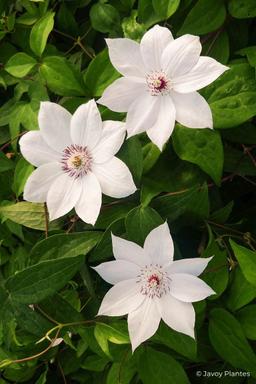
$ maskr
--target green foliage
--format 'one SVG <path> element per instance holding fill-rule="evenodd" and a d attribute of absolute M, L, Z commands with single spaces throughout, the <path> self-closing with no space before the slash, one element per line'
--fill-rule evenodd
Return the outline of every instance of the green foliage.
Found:
<path fill-rule="evenodd" d="M 254 384 L 256 379 L 256 229 L 255 224 L 256 202 L 255 188 L 256 178 L 256 83 L 255 79 L 256 61 L 256 6 L 254 0 L 46 0 L 3 1 L 0 6 L 0 253 L 0 383 L 55 384 L 66 382 L 77 384 L 174 384 L 201 383 Z M 93 97 L 97 101 L 107 87 L 122 75 L 112 66 L 104 39 L 125 37 L 139 42 L 146 31 L 157 23 L 169 28 L 175 38 L 187 33 L 201 36 L 202 55 L 212 57 L 230 68 L 213 83 L 199 91 L 209 104 L 213 115 L 213 129 L 190 129 L 177 124 L 171 138 L 162 152 L 143 133 L 124 141 L 117 155 L 129 167 L 138 191 L 124 199 L 113 199 L 103 195 L 102 208 L 94 227 L 85 223 L 72 211 L 60 219 L 49 222 L 45 204 L 24 201 L 23 194 L 25 184 L 34 167 L 21 156 L 18 138 L 27 131 L 39 129 L 37 118 L 41 100 L 59 103 L 72 113 L 81 105 Z M 194 305 L 196 314 L 195 339 L 173 330 L 162 321 L 155 335 L 132 353 L 126 317 L 97 317 L 100 302 L 111 285 L 104 282 L 91 267 L 113 259 L 111 233 L 142 245 L 149 232 L 167 219 L 174 241 L 176 259 L 214 256 L 200 276 L 217 293 Z M 197 371 L 250 373 L 250 377 L 197 377 Z M 103 120 L 125 121 L 126 116 L 99 105 Z M 51 343 L 61 337 L 61 343 L 53 348 Z"/>

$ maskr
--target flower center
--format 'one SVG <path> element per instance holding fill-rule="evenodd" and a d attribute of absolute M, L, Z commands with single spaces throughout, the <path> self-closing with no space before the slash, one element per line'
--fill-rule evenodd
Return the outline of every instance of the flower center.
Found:
<path fill-rule="evenodd" d="M 170 80 L 164 72 L 160 71 L 161 72 L 153 72 L 149 74 L 146 75 L 146 81 L 150 92 L 152 96 L 156 96 L 161 94 L 164 95 L 169 94 L 171 87 L 171 82 Z"/>
<path fill-rule="evenodd" d="M 69 174 L 69 176 L 77 178 L 86 175 L 91 169 L 92 161 L 92 157 L 90 153 L 87 148 L 88 147 L 83 147 L 79 145 L 73 144 L 65 148 L 63 152 L 61 162 L 62 166 L 62 170 Z"/>
<path fill-rule="evenodd" d="M 156 297 L 160 298 L 170 290 L 170 284 L 171 280 L 167 274 L 163 269 L 162 266 L 150 264 L 151 265 L 147 265 L 141 269 L 140 273 L 137 278 L 137 283 L 140 284 L 140 290 L 142 294 L 152 298 Z"/>

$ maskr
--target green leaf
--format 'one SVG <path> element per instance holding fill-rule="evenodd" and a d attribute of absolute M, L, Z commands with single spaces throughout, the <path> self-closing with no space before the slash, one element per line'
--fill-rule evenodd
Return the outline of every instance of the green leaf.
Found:
<path fill-rule="evenodd" d="M 109 341 L 115 344 L 129 344 L 130 340 L 128 334 L 126 322 L 122 322 L 118 321 L 120 322 L 113 323 L 110 325 L 101 323 L 97 323 L 94 330 L 94 334 L 97 341 L 102 350 L 105 354 L 111 358 L 113 358 L 112 357 L 109 350 Z"/>
<path fill-rule="evenodd" d="M 139 375 L 143 383 L 144 384 L 171 384 L 175 383 L 184 384 L 189 384 L 188 378 L 184 370 L 180 364 L 171 356 L 148 347 L 139 354 L 137 367 L 138 369 Z"/>
<path fill-rule="evenodd" d="M 256 16 L 256 8 L 255 1 L 253 0 L 229 0 L 228 7 L 228 9 L 231 15 L 236 18 L 240 19 L 247 18 L 251 18 Z"/>
<path fill-rule="evenodd" d="M 100 2 L 98 3 L 93 5 L 90 10 L 90 18 L 92 26 L 94 29 L 103 33 L 109 32 L 115 30 L 117 30 L 120 24 L 120 17 L 119 13 L 116 8 L 109 4 L 105 4 Z"/>
<path fill-rule="evenodd" d="M 124 161 L 130 170 L 132 174 L 135 184 L 139 186 L 141 178 L 142 175 L 143 165 L 142 150 L 140 142 L 138 138 L 136 137 L 131 137 L 123 143 L 123 144 L 117 155 L 122 161 Z"/>
<path fill-rule="evenodd" d="M 231 201 L 223 207 L 211 213 L 210 217 L 211 221 L 213 221 L 219 223 L 225 223 L 228 219 L 232 212 L 234 205 L 234 201 Z"/>
<path fill-rule="evenodd" d="M 179 6 L 180 2 L 180 0 L 152 0 L 152 3 L 154 10 L 159 17 L 163 20 L 166 20 L 175 13 Z"/>
<path fill-rule="evenodd" d="M 130 384 L 132 379 L 136 372 L 137 371 L 135 363 L 133 358 L 129 358 L 131 359 L 125 359 L 125 364 L 122 364 L 122 360 L 121 362 L 114 362 L 111 367 L 108 373 L 106 384 L 118 384 L 116 383 L 123 384 Z"/>
<path fill-rule="evenodd" d="M 210 32 L 214 31 L 220 27 L 224 23 L 226 15 L 226 12 L 224 4 L 222 0 L 198 0 L 185 19 L 185 20 L 178 32 L 178 36 L 188 33 L 199 35 L 203 35 Z"/>
<path fill-rule="evenodd" d="M 82 254 L 86 254 L 95 246 L 102 236 L 102 232 L 80 232 L 82 233 L 64 234 L 58 234 L 51 236 L 46 239 L 42 240 L 35 244 L 31 251 L 30 256 L 31 263 L 35 264 L 40 261 L 63 258 L 64 257 L 74 257 Z"/>
<path fill-rule="evenodd" d="M 252 251 L 249 249 L 244 247 L 237 244 L 232 240 L 230 240 L 230 244 L 235 255 L 238 261 L 245 278 L 246 278 L 249 283 L 255 286 L 256 286 L 256 252 Z"/>
<path fill-rule="evenodd" d="M 4 172 L 10 170 L 14 168 L 14 162 L 12 161 L 8 158 L 7 157 L 3 152 L 0 152 L 0 172 Z"/>
<path fill-rule="evenodd" d="M 9 219 L 17 223 L 25 226 L 31 228 L 39 230 L 45 230 L 45 214 L 44 205 L 40 203 L 20 202 L 19 203 L 0 206 L 0 214 L 2 214 L 5 219 Z"/>
<path fill-rule="evenodd" d="M 5 66 L 5 70 L 13 76 L 20 78 L 24 77 L 25 76 L 34 68 L 37 63 L 35 59 L 25 53 L 21 52 L 19 52 L 12 56 L 8 61 Z"/>
<path fill-rule="evenodd" d="M 247 306 L 243 308 L 237 313 L 237 317 L 240 323 L 247 338 L 251 340 L 256 340 L 256 321 L 255 323 L 256 315 L 256 305 L 252 304 Z"/>
<path fill-rule="evenodd" d="M 99 372 L 103 371 L 106 365 L 108 364 L 109 360 L 110 359 L 106 358 L 96 355 L 93 355 L 89 356 L 82 362 L 81 367 L 82 368 L 86 370 Z"/>
<path fill-rule="evenodd" d="M 146 28 L 148 28 L 150 27 L 161 20 L 161 18 L 154 10 L 152 3 L 152 1 L 146 0 L 139 0 L 138 5 L 138 17 L 139 21 L 145 24 Z"/>
<path fill-rule="evenodd" d="M 127 234 L 129 240 L 137 243 L 140 245 L 144 244 L 145 239 L 151 230 L 152 230 L 163 223 L 163 220 L 159 214 L 153 209 L 149 207 L 137 207 L 130 211 L 126 218 L 125 222 Z"/>
<path fill-rule="evenodd" d="M 197 165 L 205 172 L 210 175 L 217 185 L 220 186 L 224 159 L 223 148 L 221 138 L 218 132 L 207 129 L 192 129 L 179 126 L 175 130 L 173 136 L 173 146 L 178 156 L 182 159 L 193 163 Z"/>
<path fill-rule="evenodd" d="M 243 369 L 251 372 L 254 376 L 256 372 L 256 356 L 253 351 L 244 334 L 241 326 L 237 320 L 227 311 L 218 307 L 210 312 L 209 334 L 211 343 L 218 354 L 223 359 L 234 367 Z"/>
<path fill-rule="evenodd" d="M 256 169 L 254 165 L 249 157 L 245 155 L 244 150 L 243 152 L 228 145 L 225 146 L 224 161 L 224 171 L 234 173 L 240 175 L 255 176 L 256 174 Z"/>
<path fill-rule="evenodd" d="M 186 219 L 187 224 L 195 221 L 199 221 L 204 219 L 208 217 L 209 213 L 208 188 L 206 184 L 200 187 L 198 186 L 176 193 L 171 193 L 164 196 L 157 197 L 154 201 L 152 205 L 158 212 L 162 217 L 168 218 L 168 220 L 172 222 L 181 217 L 187 218 Z"/>
<path fill-rule="evenodd" d="M 105 49 L 97 55 L 90 63 L 85 73 L 84 78 L 85 86 L 89 91 L 91 96 L 96 97 L 101 96 L 106 87 L 110 85 L 115 80 L 120 76 L 111 63 L 109 57 L 107 49 Z"/>
<path fill-rule="evenodd" d="M 75 68 L 68 60 L 63 57 L 57 56 L 49 56 L 44 59 L 42 64 L 40 67 L 40 72 L 50 90 L 61 96 L 84 96 L 85 94 L 82 78 L 79 72 Z"/>
<path fill-rule="evenodd" d="M 143 174 L 145 174 L 150 171 L 150 170 L 155 164 L 161 154 L 161 152 L 157 146 L 153 143 L 147 143 L 143 148 Z"/>
<path fill-rule="evenodd" d="M 53 28 L 54 24 L 54 17 L 55 13 L 53 12 L 47 12 L 46 14 L 35 23 L 30 33 L 30 39 L 29 41 L 31 50 L 38 56 L 41 56 L 45 49 L 48 37 Z"/>
<path fill-rule="evenodd" d="M 20 158 L 15 168 L 13 183 L 12 188 L 18 198 L 22 192 L 23 192 L 25 184 L 28 178 L 35 168 L 23 158 Z"/>
<path fill-rule="evenodd" d="M 251 285 L 245 278 L 240 268 L 241 267 L 236 267 L 234 271 L 232 272 L 231 277 L 231 283 L 228 290 L 227 295 L 226 301 L 228 308 L 232 311 L 236 311 L 256 298 L 256 290 L 255 286 Z"/>
<path fill-rule="evenodd" d="M 229 57 L 230 53 L 229 38 L 228 34 L 226 31 L 222 31 L 216 38 L 217 33 L 213 35 L 211 39 L 207 40 L 203 46 L 202 55 L 209 56 L 213 57 L 215 59 L 223 64 L 227 64 L 228 62 Z"/>
<path fill-rule="evenodd" d="M 51 295 L 63 287 L 74 275 L 78 271 L 82 264 L 85 256 L 78 256 L 76 257 L 68 257 L 52 260 L 43 261 L 33 266 L 27 268 L 17 273 L 6 281 L 6 287 L 8 290 L 12 300 L 27 304 L 36 303 Z"/>
<path fill-rule="evenodd" d="M 170 328 L 162 322 L 161 322 L 160 326 L 156 334 L 153 336 L 152 341 L 159 342 L 164 345 L 170 348 L 189 359 L 193 360 L 196 359 L 197 353 L 197 346 L 196 341 L 192 338 L 184 334 L 177 332 Z"/>
<path fill-rule="evenodd" d="M 137 19 L 138 13 L 137 11 L 133 10 L 130 17 L 124 18 L 122 24 L 122 28 L 124 33 L 124 37 L 134 40 L 139 42 L 144 34 L 146 33 L 146 29 L 144 25 L 145 24 L 138 23 Z"/>
<path fill-rule="evenodd" d="M 248 63 L 239 63 L 230 65 L 230 69 L 226 72 L 212 84 L 203 90 L 203 94 L 210 105 L 213 114 L 214 128 L 232 128 L 243 123 L 254 116 L 256 113 L 256 94 L 255 71 Z"/>

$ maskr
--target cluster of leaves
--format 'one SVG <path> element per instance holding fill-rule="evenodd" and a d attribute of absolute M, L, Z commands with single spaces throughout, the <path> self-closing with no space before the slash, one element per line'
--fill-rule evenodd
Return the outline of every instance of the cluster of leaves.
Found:
<path fill-rule="evenodd" d="M 62 0 L 1 0 L 0 5 L 0 216 L 0 262 L 1 270 L 0 293 L 0 384 L 16 382 L 35 383 L 146 384 L 216 382 L 216 378 L 196 377 L 196 371 L 243 371 L 249 375 L 223 376 L 223 383 L 256 383 L 256 229 L 255 225 L 256 127 L 253 120 L 256 115 L 256 42 L 255 27 L 256 7 L 255 0 Z M 87 100 L 100 97 L 104 89 L 119 76 L 110 63 L 103 37 L 126 37 L 137 40 L 156 22 L 169 27 L 176 37 L 186 33 L 200 35 L 204 53 L 230 66 L 230 70 L 202 91 L 213 112 L 215 131 L 176 127 L 172 138 L 162 154 L 144 135 L 127 140 L 118 155 L 130 168 L 138 189 L 137 193 L 121 201 L 104 197 L 102 211 L 94 227 L 81 222 L 73 213 L 49 224 L 44 205 L 21 201 L 24 185 L 33 168 L 19 154 L 18 139 L 23 132 L 38 129 L 37 116 L 40 101 L 49 100 L 60 103 L 71 112 Z M 108 287 L 90 267 L 113 258 L 110 237 L 111 232 L 142 244 L 148 232 L 167 219 L 175 241 L 175 259 L 215 255 L 202 277 L 218 293 L 207 300 L 196 304 L 196 341 L 161 324 L 157 334 L 132 355 L 125 319 L 95 318 L 99 304 Z M 124 116 L 101 107 L 102 119 L 122 120 Z M 53 342 L 61 336 L 63 342 L 53 348 Z"/>

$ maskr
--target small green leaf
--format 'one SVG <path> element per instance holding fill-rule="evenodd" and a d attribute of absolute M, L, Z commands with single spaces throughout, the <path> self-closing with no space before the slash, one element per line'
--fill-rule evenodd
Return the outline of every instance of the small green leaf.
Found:
<path fill-rule="evenodd" d="M 50 90 L 61 96 L 84 96 L 85 94 L 82 78 L 80 74 L 76 69 L 68 60 L 63 57 L 57 56 L 49 56 L 44 59 L 42 64 L 40 67 L 40 72 Z"/>
<path fill-rule="evenodd" d="M 37 63 L 35 59 L 25 53 L 21 52 L 19 52 L 12 56 L 8 61 L 5 66 L 5 70 L 13 76 L 20 78 L 24 77 L 25 76 L 34 68 Z"/>
<path fill-rule="evenodd" d="M 220 27 L 224 23 L 226 15 L 225 5 L 222 0 L 198 0 L 187 16 L 182 26 L 178 31 L 178 35 L 189 33 L 199 35 L 203 35 L 210 32 L 214 31 Z"/>
<path fill-rule="evenodd" d="M 23 158 L 20 158 L 15 168 L 13 183 L 12 188 L 18 198 L 22 192 L 23 192 L 25 184 L 28 178 L 35 168 Z"/>
<path fill-rule="evenodd" d="M 85 73 L 84 78 L 86 88 L 90 91 L 91 96 L 96 97 L 101 96 L 106 87 L 109 85 L 120 76 L 119 74 L 112 65 L 110 61 L 107 49 L 105 49 L 97 55 L 90 63 Z"/>
<path fill-rule="evenodd" d="M 143 245 L 146 238 L 150 231 L 163 223 L 163 220 L 159 214 L 153 209 L 149 207 L 137 207 L 130 211 L 126 218 L 125 224 L 128 237 L 129 240 L 138 243 L 139 245 Z"/>
<path fill-rule="evenodd" d="M 111 358 L 111 355 L 109 349 L 109 344 L 108 346 L 109 341 L 115 344 L 129 344 L 130 340 L 128 335 L 127 326 L 125 322 L 120 322 L 110 324 L 97 323 L 97 324 L 94 330 L 94 334 L 97 341 L 102 350 L 105 354 Z"/>
<path fill-rule="evenodd" d="M 107 4 L 99 2 L 99 3 L 93 5 L 90 10 L 90 18 L 92 26 L 94 29 L 103 33 L 109 32 L 115 30 L 117 30 L 120 24 L 120 17 L 119 13 L 116 8 L 109 4 Z"/>
<path fill-rule="evenodd" d="M 180 3 L 180 0 L 152 0 L 152 3 L 155 13 L 160 16 L 162 20 L 166 20 L 174 14 L 178 8 Z"/>
<path fill-rule="evenodd" d="M 188 378 L 181 364 L 172 357 L 171 356 L 148 347 L 139 353 L 137 366 L 140 378 L 144 384 L 171 384 L 175 383 L 184 384 L 189 384 Z"/>
<path fill-rule="evenodd" d="M 124 34 L 125 37 L 136 41 L 140 41 L 143 35 L 145 34 L 146 30 L 144 24 L 140 24 L 137 20 L 138 12 L 133 10 L 130 17 L 123 18 L 122 27 Z"/>
<path fill-rule="evenodd" d="M 253 351 L 244 334 L 241 326 L 237 320 L 227 311 L 221 308 L 215 308 L 210 313 L 209 334 L 211 343 L 216 351 L 221 357 L 223 359 L 234 367 L 243 369 L 250 372 L 255 376 L 256 370 L 256 356 Z"/>
<path fill-rule="evenodd" d="M 85 256 L 78 256 L 76 257 L 68 257 L 52 260 L 43 261 L 33 266 L 27 268 L 17 273 L 6 281 L 6 286 L 11 296 L 12 300 L 27 304 L 36 303 L 51 295 L 64 286 L 74 275 L 78 271 L 82 264 Z"/>
<path fill-rule="evenodd" d="M 230 243 L 233 251 L 238 261 L 242 271 L 245 277 L 249 283 L 255 286 L 256 286 L 256 252 L 252 251 L 249 249 L 244 247 L 237 244 L 232 240 L 230 240 Z"/>
<path fill-rule="evenodd" d="M 247 18 L 251 18 L 256 16 L 256 5 L 254 0 L 229 0 L 228 7 L 228 9 L 231 15 L 236 18 L 241 19 Z"/>
<path fill-rule="evenodd" d="M 30 47 L 33 52 L 38 56 L 41 56 L 45 49 L 48 37 L 53 28 L 54 24 L 54 17 L 55 13 L 53 12 L 47 12 L 46 14 L 35 23 L 31 31 L 30 36 Z"/>
<path fill-rule="evenodd" d="M 173 136 L 173 146 L 178 156 L 183 160 L 189 161 L 197 165 L 205 172 L 210 175 L 217 185 L 220 185 L 224 159 L 223 148 L 221 138 L 218 132 L 207 129 L 192 129 L 179 126 L 175 130 Z"/>

